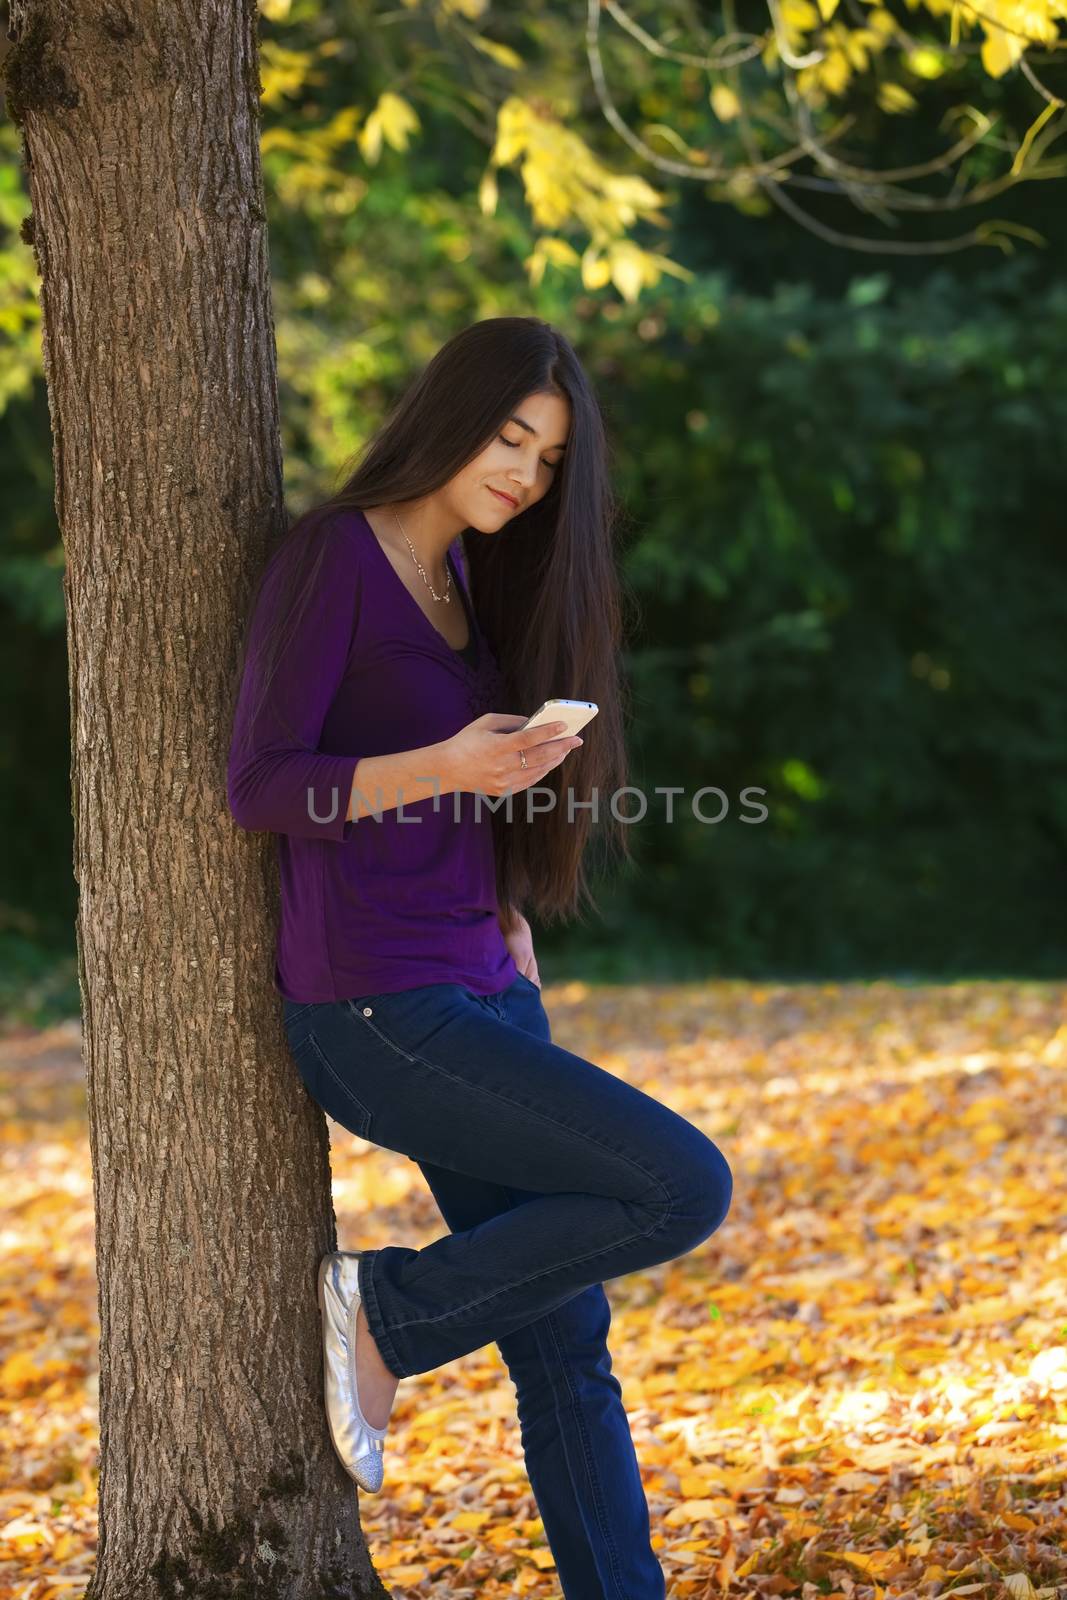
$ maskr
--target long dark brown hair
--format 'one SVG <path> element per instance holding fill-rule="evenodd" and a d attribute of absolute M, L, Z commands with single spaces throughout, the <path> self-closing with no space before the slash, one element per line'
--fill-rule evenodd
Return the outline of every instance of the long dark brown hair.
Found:
<path fill-rule="evenodd" d="M 589 699 L 600 709 L 583 733 L 584 743 L 540 781 L 556 795 L 552 809 L 526 817 L 525 790 L 512 793 L 510 821 L 505 803 L 491 813 L 499 906 L 514 906 L 548 924 L 596 908 L 584 863 L 596 794 L 597 847 L 629 860 L 628 825 L 616 817 L 613 796 L 628 783 L 624 728 L 628 707 L 619 656 L 630 595 L 618 570 L 614 541 L 621 510 L 611 485 L 611 450 L 600 405 L 571 342 L 552 325 L 536 317 L 512 316 L 477 321 L 444 344 L 391 410 L 335 493 L 298 517 L 271 552 L 253 593 L 234 693 L 243 675 L 250 626 L 268 570 L 285 561 L 272 619 L 257 624 L 258 676 L 264 696 L 285 645 L 287 624 L 308 602 L 321 566 L 324 533 L 334 512 L 417 500 L 438 490 L 485 448 L 524 398 L 534 393 L 559 394 L 571 404 L 571 426 L 564 455 L 545 496 L 489 537 L 467 527 L 461 535 L 476 617 L 498 661 L 505 685 L 501 712 L 528 714 L 550 697 Z"/>

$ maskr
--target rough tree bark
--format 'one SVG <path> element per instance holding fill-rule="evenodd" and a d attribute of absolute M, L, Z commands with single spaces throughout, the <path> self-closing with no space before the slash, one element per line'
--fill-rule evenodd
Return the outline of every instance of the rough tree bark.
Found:
<path fill-rule="evenodd" d="M 242 834 L 227 811 L 225 766 L 239 634 L 253 579 L 283 515 L 274 342 L 258 138 L 257 14 L 254 1 L 11 0 L 5 80 L 8 109 L 20 127 L 33 209 L 27 232 L 42 279 L 44 363 L 54 438 L 56 508 L 65 548 L 78 950 L 94 1187 L 100 1323 L 100 1544 L 91 1600 L 384 1595 L 360 1532 L 356 1489 L 334 1456 L 325 1422 L 315 1268 L 335 1242 L 326 1123 L 291 1064 L 272 981 L 277 882 L 273 838 Z"/>

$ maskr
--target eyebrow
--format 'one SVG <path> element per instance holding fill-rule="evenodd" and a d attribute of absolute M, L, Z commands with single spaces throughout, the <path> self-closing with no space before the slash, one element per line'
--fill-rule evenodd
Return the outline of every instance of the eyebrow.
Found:
<path fill-rule="evenodd" d="M 520 417 L 516 415 L 511 415 L 505 421 L 515 423 L 536 437 L 538 432 L 530 424 Z M 565 450 L 565 444 L 558 444 L 545 447 L 548 449 L 554 449 Z"/>

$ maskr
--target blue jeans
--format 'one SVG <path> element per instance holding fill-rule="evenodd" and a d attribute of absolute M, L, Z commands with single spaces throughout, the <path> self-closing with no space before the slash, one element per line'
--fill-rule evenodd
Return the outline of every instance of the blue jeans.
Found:
<path fill-rule="evenodd" d="M 363 1138 L 417 1162 L 451 1231 L 419 1250 L 394 1244 L 363 1252 L 357 1272 L 368 1323 L 385 1365 L 399 1378 L 422 1373 L 495 1340 L 513 1381 L 527 1471 L 566 1600 L 663 1600 L 664 1575 L 651 1547 L 649 1514 L 618 1379 L 606 1343 L 611 1311 L 602 1281 L 676 1258 L 706 1240 L 725 1220 L 732 1194 L 732 1172 L 716 1144 L 685 1118 L 597 1065 L 553 1043 L 538 985 L 522 975 L 498 995 L 478 996 L 455 982 L 315 1004 L 283 1003 L 289 1047 L 308 1091 L 331 1118 Z"/>

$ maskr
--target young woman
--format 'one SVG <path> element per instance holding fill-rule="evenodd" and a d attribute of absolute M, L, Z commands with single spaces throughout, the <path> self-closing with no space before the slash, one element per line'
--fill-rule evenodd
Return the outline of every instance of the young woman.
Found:
<path fill-rule="evenodd" d="M 730 1209 L 732 1172 L 717 1146 L 681 1115 L 552 1040 L 525 908 L 547 920 L 575 915 L 588 891 L 581 864 L 598 795 L 602 837 L 626 850 L 611 794 L 625 784 L 620 680 L 621 586 L 614 560 L 607 443 L 598 403 L 571 343 L 541 319 L 505 316 L 479 322 L 447 342 L 394 409 L 339 492 L 297 522 L 270 558 L 253 600 L 228 767 L 228 801 L 238 825 L 277 833 L 282 897 L 275 972 L 291 1054 L 313 1099 L 342 1126 L 419 1164 L 450 1231 L 420 1251 L 398 1244 L 324 1256 L 319 1271 L 326 1409 L 335 1448 L 350 1476 L 369 1493 L 382 1487 L 382 1447 L 398 1381 L 496 1341 L 514 1384 L 527 1468 L 566 1600 L 655 1600 L 665 1594 L 635 1452 L 606 1341 L 611 1313 L 602 1281 L 673 1259 L 709 1238 Z M 553 695 L 596 701 L 600 709 L 583 738 L 561 736 L 560 724 L 519 733 L 524 718 Z"/>

